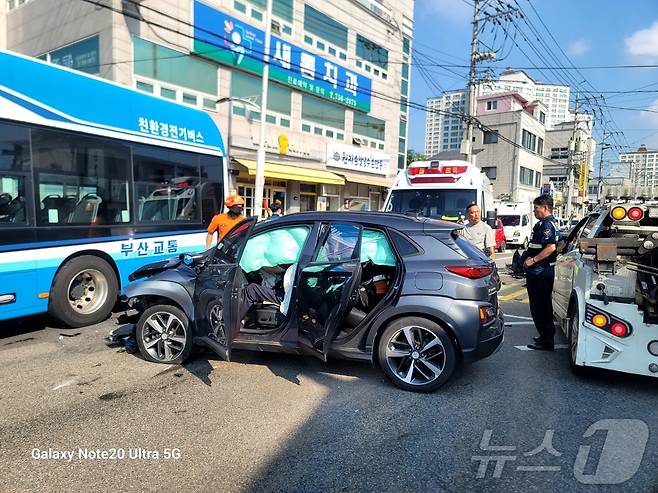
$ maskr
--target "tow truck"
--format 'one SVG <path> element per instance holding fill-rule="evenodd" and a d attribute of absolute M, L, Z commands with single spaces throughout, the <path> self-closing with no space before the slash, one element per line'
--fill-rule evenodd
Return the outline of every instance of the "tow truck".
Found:
<path fill-rule="evenodd" d="M 578 373 L 588 366 L 635 374 L 658 377 L 658 204 L 630 202 L 618 202 L 603 205 L 582 219 L 566 238 L 564 247 L 556 262 L 553 307 L 556 318 L 569 342 L 571 368 Z"/>

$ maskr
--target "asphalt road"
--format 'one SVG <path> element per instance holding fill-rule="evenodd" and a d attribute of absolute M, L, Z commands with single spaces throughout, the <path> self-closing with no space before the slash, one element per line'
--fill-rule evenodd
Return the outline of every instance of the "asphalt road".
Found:
<path fill-rule="evenodd" d="M 535 335 L 521 281 L 505 277 L 501 297 L 508 324 L 504 348 L 490 358 L 460 369 L 449 384 L 429 396 L 403 392 L 389 384 L 380 372 L 366 364 L 338 361 L 325 364 L 312 358 L 256 353 L 238 353 L 237 360 L 228 364 L 205 352 L 185 367 L 156 365 L 104 344 L 104 337 L 113 326 L 113 320 L 80 330 L 48 328 L 46 319 L 29 319 L 0 325 L 0 369 L 2 376 L 0 425 L 1 491 L 440 491 L 539 491 L 658 491 L 658 380 L 601 372 L 581 378 L 570 373 L 566 348 L 550 353 L 520 350 Z M 643 448 L 642 432 L 648 426 L 649 440 Z M 72 451 L 72 459 L 53 457 Z"/>

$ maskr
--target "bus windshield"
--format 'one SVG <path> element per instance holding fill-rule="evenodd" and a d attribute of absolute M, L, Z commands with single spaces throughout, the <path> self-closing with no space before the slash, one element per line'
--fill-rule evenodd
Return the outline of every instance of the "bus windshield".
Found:
<path fill-rule="evenodd" d="M 472 189 L 456 189 L 452 190 L 440 189 L 425 189 L 423 190 L 395 190 L 391 192 L 390 203 L 390 212 L 405 213 L 417 213 L 423 216 L 438 219 L 457 221 L 461 215 L 465 215 L 466 206 L 476 201 L 476 190 Z"/>
<path fill-rule="evenodd" d="M 499 215 L 498 217 L 500 218 L 503 223 L 504 226 L 519 226 L 520 224 L 520 215 Z"/>

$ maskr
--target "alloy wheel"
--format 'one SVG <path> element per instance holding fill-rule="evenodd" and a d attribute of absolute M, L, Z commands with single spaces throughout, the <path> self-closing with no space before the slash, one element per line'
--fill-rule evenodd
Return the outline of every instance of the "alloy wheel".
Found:
<path fill-rule="evenodd" d="M 222 306 L 218 303 L 213 305 L 208 311 L 208 319 L 212 333 L 217 341 L 222 345 L 226 345 L 226 338 Z"/>
<path fill-rule="evenodd" d="M 395 332 L 390 338 L 386 347 L 386 361 L 390 369 L 401 381 L 411 385 L 426 385 L 434 381 L 443 373 L 446 362 L 446 355 L 444 346 L 439 337 L 429 329 L 418 326 L 406 326 Z"/>
<path fill-rule="evenodd" d="M 163 311 L 151 314 L 144 323 L 144 327 L 142 331 L 142 341 L 144 349 L 148 352 L 151 357 L 161 362 L 172 361 L 179 357 L 185 349 L 187 341 L 187 331 L 184 323 L 176 316 L 168 312 Z"/>

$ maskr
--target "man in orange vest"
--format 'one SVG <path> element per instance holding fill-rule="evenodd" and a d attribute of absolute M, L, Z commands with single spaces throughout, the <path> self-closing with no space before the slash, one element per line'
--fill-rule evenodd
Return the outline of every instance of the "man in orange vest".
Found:
<path fill-rule="evenodd" d="M 217 243 L 219 243 L 223 238 L 236 224 L 244 219 L 243 212 L 244 200 L 241 196 L 233 194 L 227 197 L 225 201 L 225 205 L 228 209 L 228 212 L 215 215 L 212 220 L 208 228 L 208 233 L 206 239 L 206 249 L 209 249 L 212 243 L 214 233 L 217 232 Z"/>

